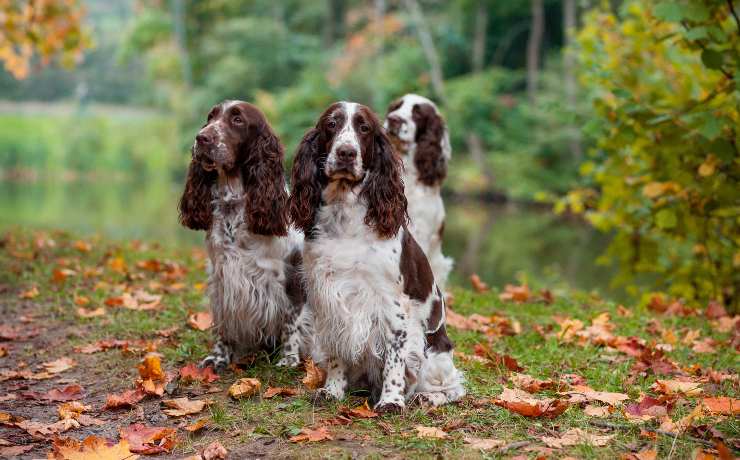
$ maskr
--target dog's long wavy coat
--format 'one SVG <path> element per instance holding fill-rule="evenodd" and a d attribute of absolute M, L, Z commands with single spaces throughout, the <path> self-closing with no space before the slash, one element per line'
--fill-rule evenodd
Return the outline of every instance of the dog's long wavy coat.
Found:
<path fill-rule="evenodd" d="M 293 166 L 290 214 L 293 221 L 306 235 L 303 260 L 309 301 L 314 312 L 317 354 L 327 369 L 327 381 L 320 391 L 325 397 L 342 398 L 349 389 L 368 385 L 378 411 L 400 411 L 414 397 L 437 405 L 456 400 L 465 394 L 462 374 L 453 364 L 451 343 L 446 334 L 444 298 L 435 281 L 427 258 L 406 226 L 407 216 L 400 160 L 395 154 L 376 116 L 366 107 L 356 103 L 340 102 L 329 107 L 302 140 Z"/>
<path fill-rule="evenodd" d="M 260 349 L 282 347 L 282 356 L 278 364 L 296 366 L 309 352 L 312 338 L 310 309 L 306 308 L 306 296 L 301 277 L 303 234 L 288 226 L 287 211 L 288 198 L 282 166 L 283 148 L 264 116 L 255 106 L 241 101 L 226 101 L 211 108 L 205 125 L 196 136 L 184 191 L 179 206 L 181 223 L 188 228 L 206 231 L 206 245 L 209 258 L 208 275 L 208 292 L 218 341 L 211 355 L 203 360 L 202 365 L 212 365 L 220 370 L 229 364 L 235 356 Z"/>

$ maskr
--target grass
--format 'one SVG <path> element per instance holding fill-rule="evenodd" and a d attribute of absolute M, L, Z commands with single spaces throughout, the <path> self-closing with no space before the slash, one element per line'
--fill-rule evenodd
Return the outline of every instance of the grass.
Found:
<path fill-rule="evenodd" d="M 215 385 L 218 390 L 207 395 L 216 402 L 209 407 L 210 429 L 195 435 L 183 433 L 175 455 L 194 453 L 212 440 L 218 440 L 234 453 L 245 445 L 273 457 L 384 457 L 428 458 L 432 456 L 468 458 L 502 458 L 518 454 L 533 458 L 545 452 L 541 439 L 574 428 L 616 436 L 604 447 L 577 445 L 550 452 L 553 456 L 574 456 L 580 458 L 613 458 L 645 448 L 657 448 L 658 458 L 690 458 L 695 450 L 706 446 L 688 437 L 646 436 L 640 428 L 657 428 L 655 420 L 642 425 L 628 422 L 619 409 L 605 419 L 590 418 L 576 405 L 554 419 L 524 417 L 482 400 L 498 396 L 504 387 L 511 387 L 508 370 L 470 360 L 456 361 L 466 374 L 469 396 L 459 403 L 435 409 L 411 407 L 403 414 L 356 420 L 349 426 L 330 426 L 334 441 L 296 445 L 287 441 L 304 427 L 320 425 L 336 417 L 341 405 L 354 406 L 362 404 L 364 395 L 350 396 L 347 401 L 315 405 L 309 390 L 293 398 L 230 400 L 225 391 L 237 377 L 259 377 L 263 389 L 272 386 L 301 387 L 302 370 L 275 368 L 266 354 L 260 354 L 252 365 L 235 374 L 227 371 Z M 73 353 L 74 347 L 109 338 L 158 340 L 166 369 L 175 370 L 204 356 L 212 340 L 211 334 L 186 327 L 188 314 L 208 308 L 202 288 L 205 258 L 200 249 L 178 249 L 137 242 L 121 244 L 95 238 L 84 241 L 92 246 L 89 252 L 76 249 L 77 236 L 60 232 L 42 233 L 14 229 L 5 234 L 0 252 L 0 283 L 9 287 L 0 291 L 4 317 L 19 325 L 18 316 L 24 313 L 65 338 L 59 349 L 41 349 L 34 343 L 12 348 L 9 357 L 0 358 L 1 368 L 11 368 L 21 361 L 32 362 Z M 558 329 L 553 316 L 580 319 L 586 324 L 603 312 L 609 313 L 617 335 L 640 337 L 652 344 L 662 341 L 651 329 L 672 330 L 679 339 L 667 356 L 684 367 L 695 365 L 737 374 L 737 352 L 730 346 L 718 345 L 716 353 L 697 353 L 680 341 L 688 329 L 699 329 L 702 335 L 728 344 L 730 335 L 717 332 L 712 323 L 700 316 L 657 316 L 643 306 L 627 305 L 632 316 L 619 316 L 617 304 L 590 294 L 557 290 L 553 304 L 538 302 L 519 304 L 500 301 L 497 291 L 479 294 L 458 285 L 452 288 L 456 313 L 504 316 L 522 325 L 521 333 L 488 341 L 482 333 L 449 329 L 458 351 L 473 356 L 476 344 L 485 342 L 493 352 L 512 356 L 533 377 L 556 380 L 566 374 L 578 374 L 595 390 L 627 393 L 633 400 L 643 394 L 655 394 L 650 388 L 657 376 L 636 377 L 628 384 L 634 359 L 601 347 L 561 343 L 555 338 L 538 332 Z M 91 373 L 76 375 L 82 385 L 102 385 L 101 395 L 131 387 L 139 355 L 113 350 L 91 355 L 73 355 Z M 91 307 L 104 306 L 106 298 L 133 287 L 162 295 L 161 310 L 136 311 L 106 306 L 106 316 L 84 319 L 76 314 L 75 296 L 87 296 Z M 471 450 L 463 441 L 466 436 L 501 439 L 508 443 L 526 441 L 530 444 L 504 452 Z M 728 438 L 737 438 L 740 426 L 736 418 L 701 417 L 693 425 L 711 424 Z M 739 397 L 737 380 L 703 385 L 706 394 Z M 449 439 L 439 440 L 416 437 L 414 427 L 418 425 L 440 427 L 449 432 Z M 674 422 L 690 413 L 699 401 L 695 398 L 678 398 L 670 415 Z M 136 264 L 151 259 L 184 271 L 147 271 Z M 68 267 L 77 273 L 60 283 L 52 280 L 55 269 Z M 196 384 L 179 388 L 182 393 L 200 395 L 207 391 Z M 19 299 L 19 294 L 35 285 L 41 294 L 33 299 Z M 180 327 L 168 340 L 156 332 L 174 326 Z M 119 257 L 126 269 L 114 271 L 116 264 Z M 609 428 L 593 425 L 595 421 L 614 425 Z M 542 396 L 558 396 L 551 390 Z M 93 383 L 90 374 L 102 380 Z"/>

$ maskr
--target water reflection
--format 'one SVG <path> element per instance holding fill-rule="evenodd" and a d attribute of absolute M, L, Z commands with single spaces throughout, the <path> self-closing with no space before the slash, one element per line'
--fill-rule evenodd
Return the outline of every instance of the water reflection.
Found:
<path fill-rule="evenodd" d="M 607 289 L 610 271 L 595 265 L 595 260 L 603 251 L 606 242 L 604 237 L 582 223 L 560 218 L 547 211 L 512 205 L 497 205 L 472 201 L 448 201 L 444 252 L 455 259 L 456 265 L 452 277 L 454 282 L 465 283 L 470 273 L 477 273 L 489 284 L 498 286 L 517 281 L 517 274 L 525 274 L 529 281 L 552 286 L 562 282 L 585 290 L 595 290 L 615 295 Z M 0 183 L 0 226 L 15 225 L 46 228 L 60 228 L 88 234 L 97 233 L 117 239 L 133 238 L 158 241 L 166 245 L 193 245 L 202 243 L 202 234 L 183 229 L 178 223 L 176 205 L 181 189 L 181 184 L 162 181 L 141 183 L 120 182 L 114 183 L 86 182 L 60 183 Z"/>

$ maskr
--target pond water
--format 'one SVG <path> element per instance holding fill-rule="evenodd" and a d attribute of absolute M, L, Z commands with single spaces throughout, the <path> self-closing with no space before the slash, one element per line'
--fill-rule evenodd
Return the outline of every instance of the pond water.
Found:
<path fill-rule="evenodd" d="M 475 201 L 447 201 L 447 218 L 443 251 L 455 259 L 455 269 L 452 275 L 453 282 L 465 283 L 472 272 L 494 287 L 527 279 L 530 283 L 554 287 L 561 284 L 622 298 L 622 294 L 609 289 L 610 269 L 596 265 L 596 258 L 603 252 L 607 242 L 604 236 L 583 223 L 561 218 L 549 212 L 511 204 L 497 205 Z M 181 184 L 161 181 L 140 183 L 122 182 L 104 182 L 30 183 L 0 182 L 0 227 L 17 226 L 52 229 L 66 229 L 85 235 L 97 233 L 115 239 L 138 239 L 161 242 L 164 246 L 202 244 L 202 234 L 184 229 L 177 222 L 176 204 L 181 192 Z"/>

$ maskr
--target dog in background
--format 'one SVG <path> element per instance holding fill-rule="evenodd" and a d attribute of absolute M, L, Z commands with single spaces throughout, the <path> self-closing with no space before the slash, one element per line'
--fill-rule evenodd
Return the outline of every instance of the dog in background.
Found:
<path fill-rule="evenodd" d="M 322 114 L 315 127 L 306 133 L 298 149 L 292 170 L 291 219 L 305 234 L 303 263 L 309 302 L 313 311 L 316 334 L 315 355 L 322 357 L 320 364 L 327 370 L 327 379 L 319 394 L 327 398 L 343 399 L 349 389 L 369 386 L 375 410 L 383 412 L 400 412 L 410 400 L 419 399 L 437 406 L 464 396 L 463 375 L 453 364 L 451 341 L 446 334 L 444 296 L 436 284 L 427 258 L 407 227 L 407 205 L 401 174 L 402 165 L 376 115 L 366 106 L 349 102 L 339 102 L 332 105 Z"/>
<path fill-rule="evenodd" d="M 452 259 L 442 254 L 442 243 L 445 219 L 445 211 L 441 193 L 441 187 L 447 173 L 447 166 L 451 156 L 451 149 L 448 132 L 445 122 L 435 104 L 427 98 L 414 94 L 407 94 L 389 105 L 384 126 L 392 142 L 403 159 L 405 195 L 408 201 L 408 211 L 410 218 L 410 230 L 429 259 L 437 283 L 443 290 L 453 265 Z"/>
<path fill-rule="evenodd" d="M 218 370 L 224 369 L 237 356 L 260 349 L 273 350 L 282 345 L 281 358 L 277 365 L 297 366 L 302 356 L 308 356 L 311 342 L 311 313 L 306 304 L 306 296 L 301 279 L 301 266 L 303 235 L 288 225 L 287 212 L 288 197 L 283 170 L 283 147 L 260 110 L 251 104 L 240 101 L 226 101 L 214 106 L 208 114 L 206 122 L 196 136 L 184 191 L 179 203 L 180 221 L 187 228 L 206 231 L 206 244 L 208 256 L 208 291 L 218 341 L 211 354 L 202 361 L 201 366 L 212 365 Z"/>

